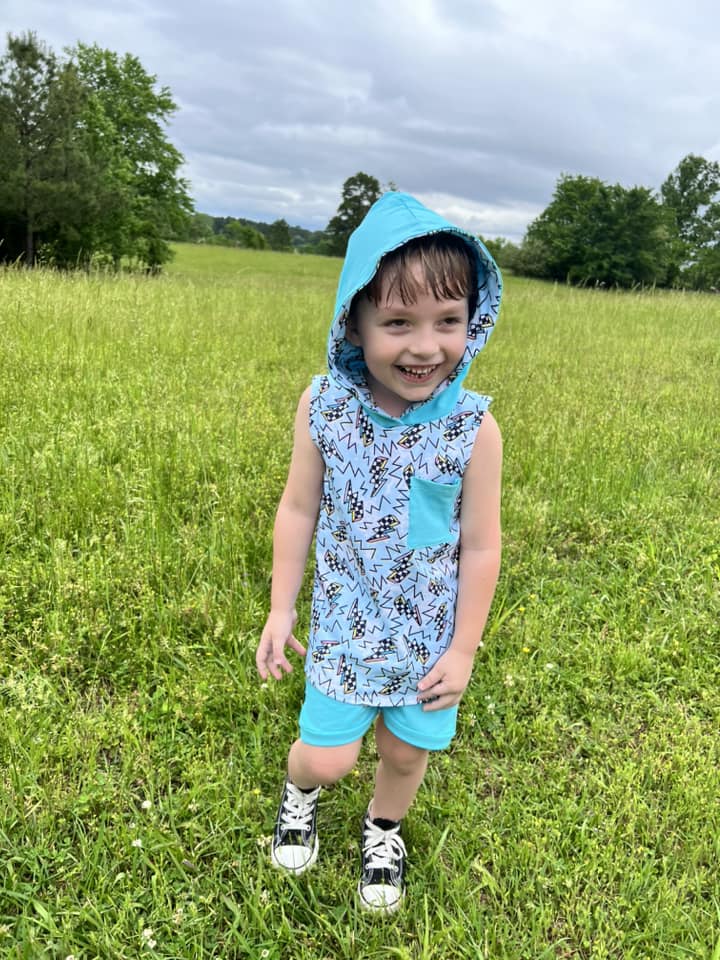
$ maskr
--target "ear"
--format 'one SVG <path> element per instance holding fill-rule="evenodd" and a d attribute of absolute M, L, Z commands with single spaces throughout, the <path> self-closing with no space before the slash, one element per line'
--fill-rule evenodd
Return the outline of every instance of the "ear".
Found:
<path fill-rule="evenodd" d="M 355 311 L 351 309 L 348 313 L 346 319 L 346 326 L 345 337 L 352 345 L 360 347 L 362 346 L 361 340 L 358 328 L 357 316 Z"/>

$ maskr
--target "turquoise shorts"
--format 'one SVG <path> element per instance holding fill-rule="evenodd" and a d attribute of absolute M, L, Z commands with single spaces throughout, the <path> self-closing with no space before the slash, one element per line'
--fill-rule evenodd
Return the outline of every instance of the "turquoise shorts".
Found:
<path fill-rule="evenodd" d="M 395 707 L 378 707 L 339 701 L 324 694 L 306 682 L 305 699 L 299 716 L 300 738 L 307 745 L 329 747 L 349 744 L 363 737 L 380 712 L 388 730 L 401 740 L 422 749 L 439 750 L 446 749 L 455 734 L 458 706 L 435 711 L 423 711 L 421 703 Z"/>

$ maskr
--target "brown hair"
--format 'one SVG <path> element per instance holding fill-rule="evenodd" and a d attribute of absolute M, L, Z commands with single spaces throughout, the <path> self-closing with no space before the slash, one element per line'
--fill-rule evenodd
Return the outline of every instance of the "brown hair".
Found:
<path fill-rule="evenodd" d="M 473 315 L 477 300 L 477 268 L 475 258 L 468 243 L 457 235 L 447 232 L 440 232 L 412 239 L 383 257 L 373 278 L 353 299 L 353 308 L 358 297 L 363 295 L 379 307 L 384 294 L 386 300 L 394 293 L 398 294 L 404 305 L 414 304 L 419 294 L 426 292 L 432 293 L 436 299 L 469 299 L 469 317 Z M 418 280 L 411 267 L 419 265 L 422 279 Z"/>

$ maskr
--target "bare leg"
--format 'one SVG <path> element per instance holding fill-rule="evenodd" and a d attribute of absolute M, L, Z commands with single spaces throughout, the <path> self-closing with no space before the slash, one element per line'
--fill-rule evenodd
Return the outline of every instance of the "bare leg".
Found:
<path fill-rule="evenodd" d="M 401 820 L 411 805 L 425 774 L 428 758 L 428 751 L 413 746 L 399 739 L 387 729 L 380 714 L 375 727 L 376 744 L 380 759 L 376 774 L 375 791 L 371 806 L 370 814 L 374 818 L 383 818 L 391 820 Z"/>
<path fill-rule="evenodd" d="M 318 786 L 334 784 L 352 770 L 357 760 L 362 742 L 362 738 L 350 744 L 334 747 L 321 747 L 308 745 L 298 738 L 291 747 L 288 759 L 288 774 L 290 781 L 304 791 Z"/>

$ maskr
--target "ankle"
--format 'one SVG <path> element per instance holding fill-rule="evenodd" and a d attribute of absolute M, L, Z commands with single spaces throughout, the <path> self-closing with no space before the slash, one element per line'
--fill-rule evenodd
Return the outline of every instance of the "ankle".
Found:
<path fill-rule="evenodd" d="M 371 801 L 368 807 L 367 815 L 370 820 L 385 829 L 399 825 L 402 821 L 403 817 L 395 817 L 387 816 L 388 811 L 384 810 L 380 807 L 380 814 L 377 812 L 374 801 Z"/>

